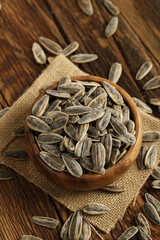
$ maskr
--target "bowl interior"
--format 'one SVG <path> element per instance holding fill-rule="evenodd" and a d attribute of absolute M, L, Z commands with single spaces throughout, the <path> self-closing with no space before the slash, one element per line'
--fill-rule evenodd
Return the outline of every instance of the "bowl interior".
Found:
<path fill-rule="evenodd" d="M 25 124 L 25 132 L 28 154 L 30 158 L 36 165 L 41 172 L 46 176 L 55 182 L 57 185 L 74 190 L 80 190 L 84 191 L 96 189 L 112 183 L 120 178 L 124 174 L 128 171 L 135 161 L 140 149 L 142 141 L 142 121 L 140 116 L 139 111 L 134 102 L 128 93 L 118 85 L 111 82 L 103 78 L 92 76 L 79 76 L 70 78 L 73 81 L 77 80 L 84 81 L 95 81 L 101 83 L 104 81 L 108 82 L 118 90 L 123 97 L 125 102 L 130 109 L 132 118 L 135 123 L 135 129 L 136 133 L 135 135 L 136 139 L 136 143 L 130 146 L 125 156 L 118 162 L 110 168 L 106 169 L 106 173 L 102 175 L 98 174 L 84 174 L 78 178 L 73 177 L 73 176 L 66 172 L 57 172 L 46 165 L 43 161 L 39 156 L 39 149 L 36 143 L 32 130 L 28 128 L 28 124 Z M 54 82 L 51 86 L 41 93 L 35 101 L 32 106 L 45 94 L 47 89 L 54 89 L 58 86 L 58 82 Z M 32 113 L 30 109 L 29 115 Z"/>

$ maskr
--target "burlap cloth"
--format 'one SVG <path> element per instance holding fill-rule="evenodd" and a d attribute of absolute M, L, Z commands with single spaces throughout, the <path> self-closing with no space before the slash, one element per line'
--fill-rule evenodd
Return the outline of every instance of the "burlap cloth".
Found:
<path fill-rule="evenodd" d="M 25 149 L 25 140 L 21 137 L 14 137 L 13 130 L 22 124 L 34 100 L 39 94 L 39 90 L 44 86 L 55 81 L 59 81 L 65 75 L 73 76 L 80 75 L 87 75 L 65 57 L 60 55 L 50 64 L 47 68 L 35 81 L 23 95 L 15 102 L 11 108 L 0 120 L 0 158 L 5 164 L 13 169 L 21 175 L 25 177 L 28 181 L 32 182 L 39 187 L 45 192 L 51 195 L 55 199 L 73 211 L 81 207 L 85 204 L 91 202 L 96 202 L 105 204 L 111 209 L 110 213 L 99 216 L 91 216 L 87 217 L 88 221 L 101 230 L 107 233 L 113 228 L 117 221 L 123 217 L 126 209 L 131 202 L 137 195 L 151 172 L 151 170 L 147 170 L 139 171 L 136 164 L 118 181 L 114 184 L 125 186 L 127 190 L 125 192 L 118 194 L 112 194 L 98 190 L 89 192 L 79 192 L 71 191 L 58 187 L 52 182 L 41 175 L 34 166 L 31 161 L 17 161 L 5 158 L 2 154 L 2 152 L 10 149 Z M 160 121 L 157 119 L 143 112 L 142 113 L 144 131 L 153 130 L 160 130 Z M 160 142 L 157 142 L 158 152 L 158 160 L 160 163 Z"/>

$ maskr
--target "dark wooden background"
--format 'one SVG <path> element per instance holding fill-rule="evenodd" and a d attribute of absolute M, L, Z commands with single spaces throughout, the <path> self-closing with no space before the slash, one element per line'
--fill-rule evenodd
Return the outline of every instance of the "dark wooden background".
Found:
<path fill-rule="evenodd" d="M 105 8 L 102 0 L 92 0 L 95 14 L 91 17 L 86 16 L 79 8 L 76 0 L 6 0 L 2 2 L 2 9 L 0 13 L 0 110 L 11 105 L 36 78 L 40 74 L 44 67 L 36 63 L 32 55 L 31 48 L 34 41 L 37 41 L 39 36 L 42 35 L 54 40 L 64 47 L 72 41 L 77 41 L 81 44 L 78 52 L 95 53 L 100 57 L 97 61 L 87 64 L 80 65 L 81 69 L 93 75 L 107 77 L 110 65 L 116 61 L 121 62 L 123 66 L 123 73 L 121 78 L 119 84 L 133 96 L 137 97 L 148 103 L 149 98 L 160 97 L 160 90 L 143 91 L 142 87 L 147 80 L 160 73 L 160 4 L 159 0 L 112 0 L 119 8 L 121 12 L 119 16 L 119 25 L 118 30 L 114 36 L 109 39 L 104 38 L 104 30 L 107 22 L 111 19 L 111 15 Z M 22 234 L 32 234 L 40 237 L 45 240 L 56 239 L 60 239 L 60 230 L 64 222 L 71 212 L 20 176 L 10 169 L 8 169 L 14 176 L 14 180 L 10 181 L 0 182 L 0 239 L 5 240 L 18 240 Z M 149 179 L 141 190 L 134 207 L 132 203 L 128 208 L 122 220 L 118 221 L 115 227 L 108 235 L 101 233 L 102 237 L 107 240 L 117 239 L 126 228 L 135 224 L 134 218 L 136 213 L 142 211 L 142 207 L 144 203 L 144 193 L 149 192 L 160 200 L 159 192 L 150 187 L 151 179 Z M 34 215 L 43 215 L 57 218 L 60 223 L 56 229 L 52 230 L 32 224 L 30 219 Z M 151 60 L 154 65 L 152 71 L 142 81 L 134 81 L 135 75 L 140 65 L 147 60 Z M 152 238 L 156 240 L 160 239 L 160 228 L 150 222 L 152 233 Z M 160 117 L 156 107 L 152 107 L 154 116 Z M 91 239 L 100 239 L 93 230 Z M 1 168 L 5 169 L 7 168 L 1 165 Z"/>

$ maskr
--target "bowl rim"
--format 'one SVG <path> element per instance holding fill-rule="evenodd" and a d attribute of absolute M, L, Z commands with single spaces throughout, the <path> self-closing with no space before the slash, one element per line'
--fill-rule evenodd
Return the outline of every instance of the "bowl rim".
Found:
<path fill-rule="evenodd" d="M 30 135 L 30 139 L 29 140 L 33 140 L 36 146 L 35 153 L 39 159 L 40 160 L 46 165 L 46 167 L 50 173 L 55 173 L 55 172 L 64 177 L 68 177 L 73 178 L 73 182 L 76 179 L 81 180 L 92 180 L 94 177 L 94 180 L 104 177 L 109 174 L 114 170 L 119 172 L 120 168 L 124 167 L 124 169 L 126 173 L 135 161 L 137 156 L 136 156 L 134 160 L 130 161 L 130 163 L 126 161 L 129 157 L 135 148 L 137 148 L 137 144 L 141 145 L 142 141 L 142 121 L 141 116 L 137 107 L 130 95 L 122 88 L 118 85 L 104 78 L 95 76 L 87 75 L 83 76 L 77 76 L 71 77 L 72 82 L 76 80 L 81 81 L 93 81 L 101 83 L 104 81 L 106 81 L 116 88 L 118 92 L 122 95 L 126 104 L 130 109 L 135 125 L 136 135 L 135 133 L 136 140 L 135 144 L 130 146 L 129 149 L 122 159 L 121 159 L 114 165 L 106 169 L 106 171 L 103 175 L 99 174 L 85 174 L 83 173 L 80 177 L 76 178 L 69 173 L 67 172 L 58 172 L 51 168 L 45 163 L 44 162 L 37 153 L 37 152 L 41 152 L 40 151 L 35 140 L 33 132 L 28 126 L 26 122 L 25 123 L 25 136 L 28 136 L 27 135 L 27 131 Z M 39 94 L 39 95 L 35 100 L 32 105 L 28 114 L 26 116 L 31 115 L 31 111 L 34 104 L 45 94 L 47 90 L 56 88 L 58 84 L 58 80 Z M 28 141 L 28 138 L 26 137 L 26 141 Z M 27 149 L 28 153 L 29 153 L 28 147 Z M 120 178 L 118 176 L 118 178 L 116 180 Z"/>

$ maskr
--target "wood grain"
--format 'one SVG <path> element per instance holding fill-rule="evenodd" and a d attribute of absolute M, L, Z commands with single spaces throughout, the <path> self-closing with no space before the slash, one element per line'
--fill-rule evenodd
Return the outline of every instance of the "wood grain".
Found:
<path fill-rule="evenodd" d="M 142 87 L 147 80 L 156 75 L 160 74 L 160 68 L 159 64 L 160 58 L 160 34 L 159 30 L 160 14 L 160 9 L 159 0 L 125 0 L 113 1 L 119 8 L 121 12 L 119 16 L 119 25 L 118 30 L 112 38 L 106 39 L 104 35 L 105 26 L 112 16 L 103 5 L 103 1 L 92 1 L 95 14 L 91 17 L 86 16 L 79 8 L 77 2 L 73 0 L 27 0 L 23 1 L 19 0 L 6 0 L 2 2 L 2 8 L 0 16 L 0 41 L 1 45 L 0 52 L 0 108 L 10 106 L 36 78 L 41 72 L 45 66 L 40 66 L 34 61 L 31 50 L 32 43 L 38 40 L 38 36 L 42 35 L 53 39 L 64 47 L 72 41 L 76 40 L 80 43 L 80 47 L 77 51 L 77 53 L 85 52 L 98 54 L 99 59 L 93 63 L 79 65 L 81 69 L 91 74 L 107 78 L 110 65 L 116 61 L 121 62 L 123 67 L 123 74 L 118 84 L 132 95 L 139 98 L 149 104 L 149 98 L 154 98 L 159 97 L 159 89 L 150 91 L 143 91 Z M 0 209 L 1 213 L 0 224 L 0 238 L 4 240 L 18 240 L 22 234 L 33 234 L 45 239 L 60 239 L 60 229 L 70 212 L 60 204 L 50 198 L 43 192 L 20 176 L 9 169 L 14 174 L 14 181 L 0 182 L 1 193 L 0 196 Z M 151 179 L 149 179 L 141 190 L 136 200 L 135 207 L 131 204 L 127 210 L 122 220 L 118 221 L 115 227 L 108 235 L 101 233 L 104 239 L 109 240 L 117 239 L 128 226 L 135 225 L 134 216 L 141 210 L 144 203 L 144 193 L 148 191 L 160 200 L 159 192 L 150 187 Z M 57 229 L 50 230 L 31 224 L 30 219 L 32 215 L 38 215 L 55 216 L 60 222 Z M 135 74 L 142 63 L 147 60 L 151 60 L 154 65 L 151 72 L 141 81 L 135 81 Z M 159 240 L 159 228 L 150 222 L 153 240 Z M 151 106 L 155 116 L 160 117 L 156 107 Z M 100 239 L 93 231 L 91 239 Z M 47 56 L 52 55 L 47 52 Z"/>

